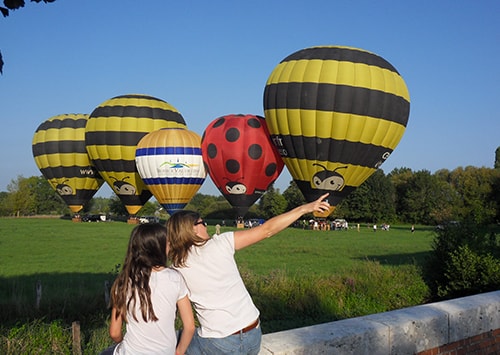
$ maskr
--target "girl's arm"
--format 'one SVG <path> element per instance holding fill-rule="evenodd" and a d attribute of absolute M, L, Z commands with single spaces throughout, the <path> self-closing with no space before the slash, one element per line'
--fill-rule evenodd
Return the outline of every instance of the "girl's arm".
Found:
<path fill-rule="evenodd" d="M 187 296 L 186 296 L 177 301 L 177 305 L 178 309 L 183 325 L 181 336 L 176 349 L 176 355 L 183 355 L 186 351 L 195 331 L 195 323 L 193 314 L 191 304 Z"/>
<path fill-rule="evenodd" d="M 109 332 L 110 336 L 115 343 L 120 343 L 123 339 L 122 330 L 122 326 L 123 320 L 121 316 L 117 318 L 116 315 L 116 309 L 113 307 L 112 311 L 110 327 L 109 328 Z"/>
<path fill-rule="evenodd" d="M 263 224 L 254 228 L 242 231 L 234 231 L 234 237 L 235 249 L 238 250 L 250 245 L 254 244 L 264 239 L 272 236 L 284 229 L 294 222 L 304 214 L 315 212 L 327 212 L 330 208 L 330 204 L 325 200 L 328 196 L 328 192 L 312 202 L 304 204 L 280 215 L 274 217 L 270 219 Z"/>

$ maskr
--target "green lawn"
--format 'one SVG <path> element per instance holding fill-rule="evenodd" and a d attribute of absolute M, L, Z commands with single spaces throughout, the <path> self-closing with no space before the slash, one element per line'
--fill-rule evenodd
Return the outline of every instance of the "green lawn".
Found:
<path fill-rule="evenodd" d="M 289 273 L 311 273 L 328 275 L 339 273 L 367 259 L 378 260 L 381 264 L 398 265 L 416 262 L 420 263 L 430 248 L 430 243 L 433 237 L 432 230 L 421 228 L 412 234 L 408 226 L 394 226 L 388 231 L 373 231 L 364 225 L 359 232 L 355 229 L 344 231 L 315 231 L 290 228 L 258 244 L 237 252 L 236 257 L 240 265 L 248 268 L 258 274 L 265 274 L 272 270 L 282 269 Z M 125 254 L 130 232 L 134 226 L 121 222 L 85 223 L 75 223 L 69 220 L 28 218 L 10 219 L 2 218 L 0 222 L 0 277 L 27 276 L 41 274 L 107 274 L 114 271 L 115 265 L 121 263 Z M 209 232 L 214 233 L 216 228 L 209 226 Z"/>
<path fill-rule="evenodd" d="M 344 231 L 315 231 L 290 228 L 258 244 L 237 252 L 236 257 L 242 271 L 243 278 L 261 314 L 264 332 L 271 332 L 416 305 L 425 302 L 428 291 L 421 277 L 418 266 L 429 252 L 433 236 L 432 229 L 419 228 L 412 234 L 409 226 L 393 226 L 390 231 L 373 231 L 365 225 L 359 232 L 355 229 Z M 84 354 L 95 354 L 110 344 L 107 321 L 110 312 L 105 303 L 105 285 L 113 281 L 117 271 L 117 264 L 122 264 L 131 230 L 135 226 L 121 222 L 75 223 L 70 220 L 33 218 L 0 218 L 0 353 L 16 354 L 42 343 L 52 349 L 56 343 L 62 349 L 70 348 L 71 323 L 76 320 L 80 322 L 83 336 L 82 343 Z M 39 308 L 35 307 L 36 285 L 39 281 L 42 285 L 43 293 Z M 64 339 L 54 340 L 52 334 L 57 330 L 65 334 Z M 209 226 L 209 233 L 215 233 L 215 226 Z M 56 354 L 68 353 L 63 350 Z"/>

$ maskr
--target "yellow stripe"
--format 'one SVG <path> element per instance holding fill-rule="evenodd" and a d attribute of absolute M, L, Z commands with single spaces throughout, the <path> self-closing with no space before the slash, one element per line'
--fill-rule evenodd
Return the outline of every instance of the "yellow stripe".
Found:
<path fill-rule="evenodd" d="M 96 145 L 90 145 L 86 147 L 90 157 L 91 157 L 95 160 L 135 160 L 136 145 L 130 146 L 118 146 Z"/>
<path fill-rule="evenodd" d="M 109 107 L 118 106 L 130 106 L 141 107 L 160 108 L 166 110 L 168 110 L 179 113 L 179 111 L 173 106 L 163 101 L 148 98 L 144 97 L 145 98 L 117 98 L 111 99 L 98 106 L 100 107 L 111 106 Z"/>
<path fill-rule="evenodd" d="M 101 132 L 112 131 L 123 132 L 127 131 L 132 132 L 141 132 L 148 133 L 163 128 L 186 128 L 186 125 L 178 122 L 162 120 L 161 119 L 129 117 L 112 116 L 110 117 L 91 117 L 87 124 L 87 131 L 92 132 L 103 131 Z"/>
<path fill-rule="evenodd" d="M 408 89 L 403 79 L 398 73 L 385 69 L 361 63 L 345 62 L 330 60 L 303 60 L 284 62 L 279 64 L 271 74 L 266 85 L 273 84 L 295 82 L 306 82 L 327 84 L 344 85 L 371 89 L 393 94 L 405 98 L 409 103 L 410 99 Z"/>
<path fill-rule="evenodd" d="M 90 165 L 90 160 L 88 154 L 84 153 L 70 153 L 64 154 L 57 153 L 53 154 L 46 154 L 35 157 L 35 160 L 40 163 L 39 167 L 42 168 L 55 167 L 59 166 L 66 167 L 70 167 L 74 166 L 79 167 L 86 167 Z"/>
<path fill-rule="evenodd" d="M 394 122 L 376 118 L 351 114 L 310 110 L 290 109 L 274 109 L 265 111 L 266 121 L 269 131 L 273 134 L 326 138 L 371 144 L 386 147 L 394 149 L 403 135 L 405 130 L 405 126 Z M 280 117 L 287 117 L 286 121 Z"/>
<path fill-rule="evenodd" d="M 147 188 L 152 192 L 159 203 L 189 203 L 193 196 L 199 189 L 201 185 L 183 184 L 167 184 L 163 185 L 151 185 Z"/>
<path fill-rule="evenodd" d="M 346 186 L 352 186 L 356 187 L 363 183 L 366 179 L 376 171 L 377 169 L 347 164 L 343 164 L 324 161 L 310 160 L 291 158 L 283 158 L 284 161 L 292 177 L 297 180 L 306 181 L 310 182 L 313 176 L 318 172 L 324 170 L 320 167 L 312 165 L 318 163 L 325 167 L 328 170 L 333 171 L 337 168 L 347 166 L 347 168 L 337 170 L 338 173 L 343 176 Z"/>

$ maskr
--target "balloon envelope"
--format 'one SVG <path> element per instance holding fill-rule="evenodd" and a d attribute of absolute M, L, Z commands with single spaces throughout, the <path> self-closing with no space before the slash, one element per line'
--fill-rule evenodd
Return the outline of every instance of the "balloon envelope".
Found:
<path fill-rule="evenodd" d="M 183 209 L 196 193 L 204 182 L 206 174 L 204 169 L 201 148 L 201 137 L 197 134 L 186 129 L 171 129 L 167 128 L 151 132 L 142 138 L 137 145 L 136 154 L 136 163 L 138 171 L 142 179 L 157 200 L 167 211 L 171 215 L 177 211 Z"/>
<path fill-rule="evenodd" d="M 85 138 L 88 153 L 93 163 L 103 178 L 122 201 L 130 215 L 135 215 L 151 196 L 151 193 L 139 176 L 135 163 L 135 153 L 137 144 L 147 133 L 163 128 L 186 128 L 185 122 L 181 114 L 171 105 L 160 99 L 150 96 L 134 94 L 115 97 L 102 103 L 91 113 L 87 124 Z"/>
<path fill-rule="evenodd" d="M 218 118 L 211 122 L 205 130 L 202 140 L 202 153 L 205 166 L 213 182 L 222 194 L 235 209 L 239 216 L 243 216 L 251 205 L 264 194 L 269 187 L 278 177 L 284 166 L 282 159 L 270 139 L 269 133 L 264 118 L 256 115 L 227 115 Z"/>
<path fill-rule="evenodd" d="M 85 129 L 88 119 L 88 114 L 64 114 L 49 118 L 38 127 L 33 137 L 32 150 L 36 164 L 53 189 L 58 193 L 74 214 L 82 210 L 84 206 L 96 193 L 104 181 L 91 163 L 85 147 Z"/>
<path fill-rule="evenodd" d="M 328 200 L 332 206 L 328 214 L 332 212 L 337 204 L 372 174 L 388 158 L 399 142 L 405 130 L 409 114 L 410 101 L 407 87 L 397 70 L 383 58 L 362 49 L 334 46 L 308 48 L 295 52 L 280 62 L 268 78 L 264 93 L 265 118 L 272 138 L 294 180 L 308 201 L 313 201 L 326 192 L 330 193 Z"/>

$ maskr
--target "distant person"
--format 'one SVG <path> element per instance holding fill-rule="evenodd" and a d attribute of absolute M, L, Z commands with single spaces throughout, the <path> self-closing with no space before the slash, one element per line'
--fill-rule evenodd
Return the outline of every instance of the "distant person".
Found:
<path fill-rule="evenodd" d="M 177 211 L 167 222 L 169 249 L 169 259 L 175 268 L 184 276 L 189 290 L 189 297 L 197 313 L 200 324 L 187 351 L 189 355 L 206 354 L 259 354 L 262 334 L 260 326 L 259 311 L 254 304 L 243 282 L 234 258 L 235 251 L 254 244 L 283 230 L 305 214 L 328 211 L 330 206 L 325 200 L 328 194 L 324 194 L 317 200 L 303 205 L 270 219 L 263 224 L 250 229 L 225 232 L 212 238 L 208 235 L 206 224 L 197 212 L 186 210 Z"/>
<path fill-rule="evenodd" d="M 217 235 L 221 234 L 221 228 L 220 224 L 216 224 L 215 228 L 216 226 L 216 229 L 215 234 Z"/>
<path fill-rule="evenodd" d="M 190 302 L 187 296 L 187 287 L 180 273 L 173 269 L 166 267 L 167 259 L 167 231 L 165 226 L 156 223 L 139 225 L 132 230 L 124 263 L 122 268 L 111 289 L 111 301 L 112 311 L 109 332 L 111 337 L 117 344 L 105 350 L 102 354 L 184 354 L 193 335 L 195 328 L 194 318 Z M 183 330 L 178 342 L 175 328 L 176 308 L 178 309 L 183 325 Z M 122 324 L 126 321 L 126 334 L 122 336 Z"/>
<path fill-rule="evenodd" d="M 377 230 L 377 226 L 375 223 L 373 226 L 373 231 L 376 232 Z"/>
<path fill-rule="evenodd" d="M 415 227 L 413 224 L 411 227 L 411 233 L 414 233 L 415 231 Z"/>

